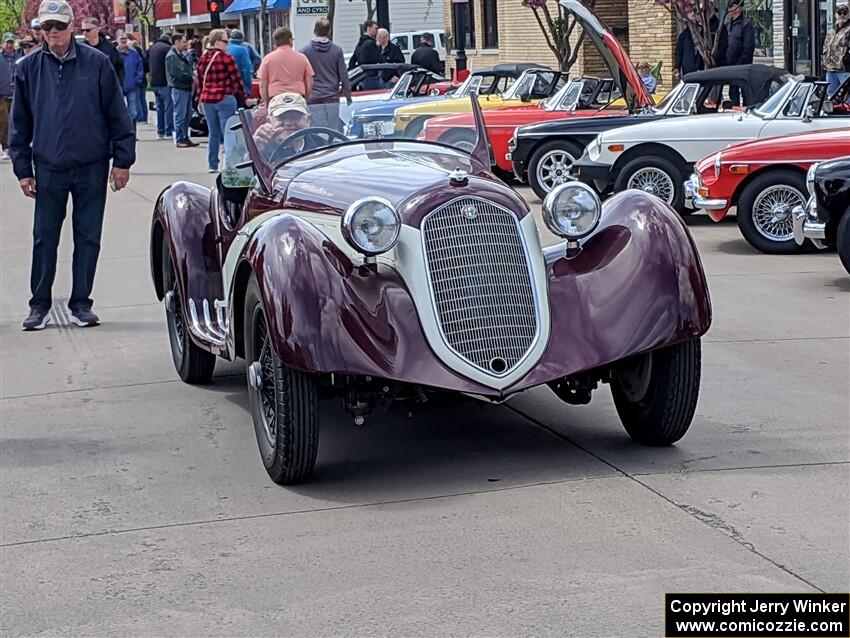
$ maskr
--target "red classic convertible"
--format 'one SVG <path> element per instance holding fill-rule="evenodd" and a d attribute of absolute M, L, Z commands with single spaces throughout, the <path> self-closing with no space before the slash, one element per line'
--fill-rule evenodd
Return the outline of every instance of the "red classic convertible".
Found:
<path fill-rule="evenodd" d="M 541 104 L 487 110 L 484 114 L 488 137 L 493 148 L 495 164 L 499 169 L 510 174 L 513 170 L 508 144 L 517 127 L 533 123 L 575 117 L 586 117 L 598 115 L 624 115 L 627 110 L 603 110 L 615 99 L 623 95 L 629 112 L 651 107 L 654 103 L 642 82 L 626 52 L 611 31 L 589 10 L 577 0 L 561 0 L 561 4 L 574 15 L 600 52 L 613 77 L 613 81 L 593 78 L 581 78 L 567 85 L 556 94 Z M 454 146 L 469 147 L 469 141 L 475 138 L 475 123 L 471 112 L 458 115 L 436 117 L 426 123 L 419 139 L 447 143 Z"/>
<path fill-rule="evenodd" d="M 775 254 L 795 253 L 804 250 L 794 241 L 792 210 L 797 206 L 803 206 L 807 199 L 806 172 L 812 164 L 850 154 L 850 136 L 846 128 L 749 141 L 730 146 L 697 162 L 695 172 L 685 186 L 686 192 L 691 196 L 694 207 L 705 209 L 714 221 L 722 221 L 733 206 L 737 206 L 737 219 L 742 235 L 754 247 L 763 252 Z"/>

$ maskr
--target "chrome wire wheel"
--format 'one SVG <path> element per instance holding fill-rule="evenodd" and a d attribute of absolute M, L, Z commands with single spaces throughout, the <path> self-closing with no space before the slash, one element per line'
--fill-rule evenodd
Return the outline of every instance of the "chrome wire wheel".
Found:
<path fill-rule="evenodd" d="M 276 383 L 273 354 L 265 317 L 262 308 L 258 306 L 255 310 L 254 316 L 253 331 L 254 338 L 253 351 L 256 355 L 256 360 L 253 364 L 255 377 L 252 390 L 256 393 L 256 403 L 258 412 L 267 441 L 272 450 L 275 448 L 277 437 L 277 421 Z"/>
<path fill-rule="evenodd" d="M 186 327 L 183 319 L 182 304 L 177 284 L 175 280 L 173 289 L 169 291 L 172 295 L 171 300 L 172 307 L 169 318 L 173 323 L 173 327 L 175 339 L 175 346 L 181 356 L 185 347 L 186 333 Z"/>
<path fill-rule="evenodd" d="M 653 195 L 671 205 L 675 195 L 675 186 L 672 179 L 665 171 L 655 167 L 649 166 L 640 169 L 630 176 L 627 183 L 627 188 L 641 190 Z"/>
<path fill-rule="evenodd" d="M 540 159 L 537 164 L 536 171 L 536 177 L 539 184 L 548 192 L 557 186 L 575 180 L 570 175 L 570 170 L 575 160 L 571 154 L 562 149 L 554 149 L 545 153 Z"/>
<path fill-rule="evenodd" d="M 794 207 L 805 203 L 805 199 L 802 193 L 792 186 L 779 184 L 764 189 L 755 199 L 752 209 L 752 217 L 754 225 L 758 233 L 768 240 L 778 242 L 793 240 L 793 220 L 792 211 Z"/>

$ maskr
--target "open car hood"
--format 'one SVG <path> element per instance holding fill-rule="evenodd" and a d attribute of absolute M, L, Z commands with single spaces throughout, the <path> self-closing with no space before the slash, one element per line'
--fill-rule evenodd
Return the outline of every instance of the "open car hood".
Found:
<path fill-rule="evenodd" d="M 599 51 L 613 78 L 626 100 L 630 112 L 654 105 L 653 100 L 645 87 L 628 55 L 612 32 L 605 26 L 600 19 L 578 0 L 559 0 L 560 5 L 574 16 Z"/>

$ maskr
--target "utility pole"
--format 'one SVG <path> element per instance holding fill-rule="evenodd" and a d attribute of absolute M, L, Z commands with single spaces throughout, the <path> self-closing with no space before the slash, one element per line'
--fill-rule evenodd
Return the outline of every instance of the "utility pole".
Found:
<path fill-rule="evenodd" d="M 376 7 L 376 15 L 379 26 L 388 29 L 390 28 L 389 4 L 389 0 L 377 0 Z"/>
<path fill-rule="evenodd" d="M 452 7 L 454 15 L 455 26 L 455 30 L 453 35 L 455 52 L 456 70 L 458 76 L 467 69 L 467 58 L 465 49 L 466 39 L 466 28 L 465 19 L 469 4 L 469 0 L 452 0 Z"/>

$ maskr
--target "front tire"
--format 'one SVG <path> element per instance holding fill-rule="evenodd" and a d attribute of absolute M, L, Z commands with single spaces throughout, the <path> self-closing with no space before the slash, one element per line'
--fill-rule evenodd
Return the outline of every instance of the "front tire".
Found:
<path fill-rule="evenodd" d="M 664 157 L 656 156 L 639 157 L 630 161 L 623 166 L 615 182 L 614 188 L 615 192 L 631 189 L 643 190 L 657 197 L 668 204 L 683 216 L 692 212 L 684 206 L 684 193 L 683 188 L 684 178 L 681 170 L 675 163 Z"/>
<path fill-rule="evenodd" d="M 215 355 L 202 349 L 193 342 L 184 318 L 182 307 L 182 298 L 169 248 L 167 244 L 163 246 L 163 274 L 167 300 L 166 305 L 166 318 L 172 357 L 176 370 L 182 381 L 189 384 L 208 384 L 213 376 L 216 360 Z"/>
<path fill-rule="evenodd" d="M 289 368 L 278 358 L 268 330 L 267 318 L 256 278 L 252 273 L 245 296 L 244 319 L 244 335 L 246 370 L 249 382 L 249 405 L 262 461 L 269 476 L 276 484 L 291 485 L 305 482 L 311 477 L 317 457 L 319 436 L 318 385 L 315 376 Z"/>
<path fill-rule="evenodd" d="M 850 207 L 848 207 L 839 223 L 836 238 L 837 250 L 842 264 L 849 275 L 850 273 Z"/>
<path fill-rule="evenodd" d="M 614 402 L 622 423 L 628 434 L 635 442 L 649 446 L 668 446 L 682 438 L 690 427 L 698 400 L 701 372 L 701 345 L 698 337 L 690 341 L 661 349 L 626 360 L 614 371 L 611 385 Z"/>
<path fill-rule="evenodd" d="M 544 200 L 548 193 L 557 186 L 572 180 L 569 174 L 573 164 L 583 153 L 583 149 L 576 143 L 566 140 L 554 140 L 540 145 L 532 154 L 530 158 L 527 171 L 528 179 L 530 185 L 540 200 Z"/>
<path fill-rule="evenodd" d="M 474 131 L 466 130 L 451 131 L 440 137 L 439 142 L 446 145 L 454 147 L 467 153 L 473 153 L 477 139 Z"/>
<path fill-rule="evenodd" d="M 749 244 L 760 251 L 769 254 L 794 254 L 804 252 L 806 245 L 798 246 L 794 239 L 792 209 L 798 205 L 804 206 L 807 199 L 806 194 L 807 190 L 804 173 L 784 169 L 766 173 L 755 178 L 743 190 L 738 200 L 737 217 L 740 232 Z"/>

